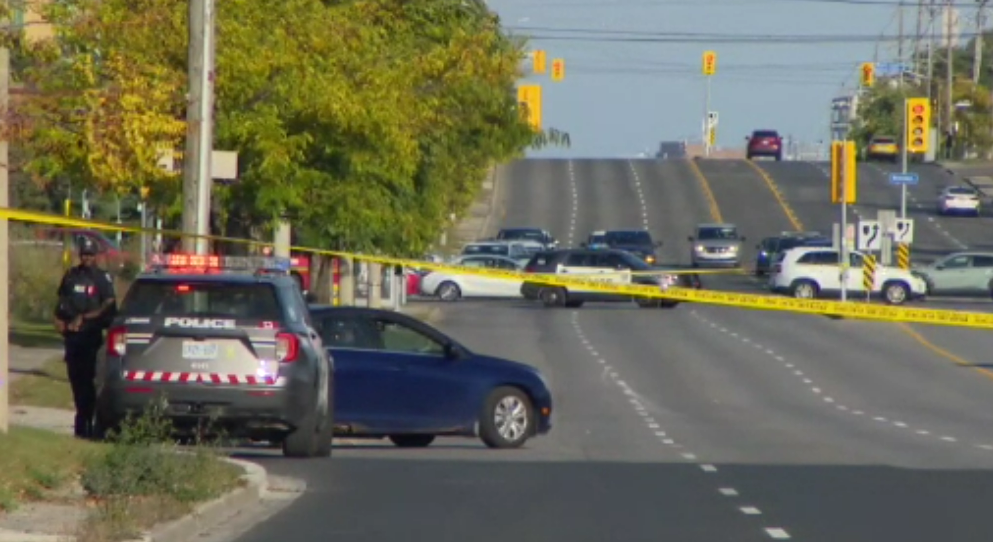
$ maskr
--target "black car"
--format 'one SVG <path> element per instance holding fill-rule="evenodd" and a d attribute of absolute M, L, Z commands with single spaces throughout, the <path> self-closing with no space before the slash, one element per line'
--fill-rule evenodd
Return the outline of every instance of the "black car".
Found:
<path fill-rule="evenodd" d="M 584 248 L 609 248 L 627 251 L 639 257 L 649 264 L 654 264 L 657 260 L 655 249 L 661 247 L 663 243 L 654 241 L 647 230 L 598 230 L 590 233 L 586 242 L 580 245 Z"/>
<path fill-rule="evenodd" d="M 688 288 L 701 288 L 698 274 L 638 274 L 624 275 L 622 271 L 643 272 L 677 268 L 676 266 L 654 267 L 625 250 L 611 249 L 582 248 L 541 252 L 533 256 L 524 269 L 528 273 L 572 275 L 586 275 L 600 273 L 615 273 L 617 277 L 607 282 L 660 286 L 664 280 L 667 285 Z M 629 295 L 587 290 L 577 290 L 563 286 L 554 286 L 526 280 L 521 285 L 521 294 L 528 300 L 541 300 L 547 306 L 561 306 L 576 308 L 588 301 L 613 302 L 637 302 L 641 307 L 673 308 L 680 302 L 655 298 L 633 297 Z"/>
<path fill-rule="evenodd" d="M 767 274 L 776 260 L 777 255 L 792 248 L 803 246 L 832 246 L 832 241 L 816 232 L 785 232 L 777 236 L 773 236 L 763 239 L 761 243 L 756 246 L 757 252 L 755 268 L 756 275 L 761 276 Z"/>

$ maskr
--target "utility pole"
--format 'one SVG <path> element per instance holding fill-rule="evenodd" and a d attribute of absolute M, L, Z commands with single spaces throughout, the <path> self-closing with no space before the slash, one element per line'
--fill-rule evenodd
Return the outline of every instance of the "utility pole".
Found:
<path fill-rule="evenodd" d="M 903 66 L 904 60 L 904 43 L 905 39 L 904 22 L 904 0 L 900 0 L 897 8 L 898 12 L 898 43 L 897 60 L 899 76 L 898 77 L 898 87 L 902 89 L 905 71 Z"/>
<path fill-rule="evenodd" d="M 953 72 L 954 68 L 953 63 L 953 40 L 954 22 L 953 12 L 954 0 L 947 0 L 946 17 L 946 116 L 946 134 L 953 134 L 954 122 L 953 86 L 954 82 Z M 946 158 L 951 158 L 951 147 L 946 147 Z M 949 141 L 955 141 L 952 139 L 946 139 Z"/>
<path fill-rule="evenodd" d="M 924 4 L 924 0 L 918 0 L 917 8 L 916 27 L 915 37 L 913 45 L 913 59 L 912 64 L 914 73 L 919 74 L 923 72 L 920 69 L 920 59 L 923 24 Z"/>
<path fill-rule="evenodd" d="M 978 0 L 978 4 L 976 14 L 976 33 L 974 41 L 974 54 L 972 70 L 972 79 L 974 84 L 978 84 L 980 79 L 982 58 L 983 38 L 982 34 L 985 24 L 985 6 L 989 0 Z"/>
<path fill-rule="evenodd" d="M 934 83 L 934 53 L 936 45 L 936 32 L 935 23 L 936 7 L 935 0 L 930 0 L 929 8 L 928 12 L 929 16 L 929 22 L 928 26 L 929 32 L 929 42 L 927 50 L 927 96 L 930 101 L 933 97 Z"/>
<path fill-rule="evenodd" d="M 9 258 L 9 221 L 4 217 L 0 222 L 0 253 L 3 257 L 0 263 L 0 310 L 0 370 L 0 419 L 0 432 L 7 434 L 9 427 L 9 385 L 10 381 L 9 366 Z M 10 67 L 10 51 L 6 48 L 0 48 L 0 112 L 3 116 L 2 129 L 6 131 L 9 101 Z M 0 207 L 9 207 L 9 151 L 6 133 L 0 133 Z"/>
<path fill-rule="evenodd" d="M 183 206 L 182 228 L 184 233 L 205 236 L 210 234 L 210 206 L 212 184 L 211 165 L 213 145 L 213 116 L 214 30 L 215 0 L 189 0 L 188 96 L 187 107 L 187 133 L 184 159 Z M 205 237 L 183 237 L 183 251 L 208 254 L 209 242 Z"/>

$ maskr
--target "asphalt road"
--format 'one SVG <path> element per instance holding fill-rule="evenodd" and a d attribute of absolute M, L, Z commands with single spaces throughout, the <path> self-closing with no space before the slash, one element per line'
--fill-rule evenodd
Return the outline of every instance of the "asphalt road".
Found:
<path fill-rule="evenodd" d="M 673 310 L 640 309 L 628 303 L 588 304 L 579 310 L 547 309 L 524 301 L 455 303 L 444 308 L 441 326 L 474 349 L 531 363 L 545 371 L 555 391 L 556 411 L 554 432 L 517 451 L 491 451 L 470 440 L 445 439 L 426 450 L 401 450 L 382 445 L 337 447 L 332 460 L 290 461 L 260 453 L 257 458 L 274 473 L 305 478 L 310 490 L 290 507 L 244 536 L 243 542 L 278 540 L 539 541 L 704 541 L 729 540 L 880 541 L 991 540 L 993 528 L 985 497 L 993 490 L 993 380 L 935 354 L 892 325 L 685 304 Z M 751 242 L 793 226 L 761 176 L 745 162 L 700 162 L 703 182 L 683 160 L 536 160 L 517 163 L 505 178 L 505 224 L 547 227 L 564 243 L 578 243 L 593 229 L 644 226 L 663 242 L 662 261 L 686 262 L 693 225 L 719 219 L 737 223 Z M 721 285 L 759 288 L 748 277 L 721 277 Z"/>

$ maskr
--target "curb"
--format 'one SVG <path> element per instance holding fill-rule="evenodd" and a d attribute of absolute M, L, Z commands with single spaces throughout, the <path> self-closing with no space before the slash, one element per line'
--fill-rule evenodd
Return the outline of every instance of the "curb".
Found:
<path fill-rule="evenodd" d="M 131 542 L 185 542 L 195 539 L 198 534 L 227 520 L 240 510 L 260 503 L 269 488 L 267 471 L 260 465 L 245 461 L 227 458 L 220 458 L 224 461 L 236 465 L 245 471 L 241 478 L 247 484 L 213 500 L 197 505 L 190 514 L 154 527 L 142 537 Z M 72 542 L 76 540 L 76 535 L 37 534 L 0 529 L 0 542 Z"/>
<path fill-rule="evenodd" d="M 198 505 L 190 514 L 155 527 L 139 540 L 143 542 L 184 542 L 195 539 L 199 533 L 229 518 L 237 511 L 259 503 L 268 491 L 268 474 L 264 467 L 250 462 L 228 458 L 220 458 L 224 461 L 242 468 L 246 473 L 240 478 L 245 481 L 246 485 L 210 501 Z"/>

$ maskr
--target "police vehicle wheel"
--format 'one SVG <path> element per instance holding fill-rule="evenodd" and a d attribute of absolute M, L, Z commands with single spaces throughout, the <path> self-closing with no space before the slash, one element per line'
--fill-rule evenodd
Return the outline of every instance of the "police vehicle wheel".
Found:
<path fill-rule="evenodd" d="M 539 296 L 546 307 L 556 307 L 563 306 L 566 302 L 566 292 L 564 288 L 551 287 L 547 287 L 541 289 Z"/>
<path fill-rule="evenodd" d="M 445 301 L 456 301 L 461 298 L 461 291 L 457 284 L 451 281 L 447 281 L 440 284 L 435 294 L 442 300 Z"/>
<path fill-rule="evenodd" d="M 332 455 L 333 446 L 334 422 L 333 409 L 329 408 L 324 421 L 323 426 L 318 434 L 316 448 L 315 457 L 328 457 Z"/>
<path fill-rule="evenodd" d="M 315 409 L 305 417 L 294 431 L 285 437 L 282 443 L 283 454 L 285 457 L 298 458 L 306 458 L 315 456 L 317 453 L 319 431 L 318 422 L 318 414 Z"/>
<path fill-rule="evenodd" d="M 389 438 L 397 447 L 406 448 L 428 447 L 435 439 L 435 435 L 415 434 L 399 434 L 397 435 L 390 435 Z"/>
<path fill-rule="evenodd" d="M 534 432 L 533 426 L 534 422 L 533 409 L 531 402 L 526 394 L 518 388 L 506 386 L 497 388 L 489 395 L 484 404 L 479 423 L 480 438 L 489 448 L 517 448 L 522 446 Z"/>
<path fill-rule="evenodd" d="M 899 305 L 905 303 L 909 297 L 909 288 L 902 282 L 895 281 L 884 284 L 883 291 L 887 303 L 895 305 Z"/>

